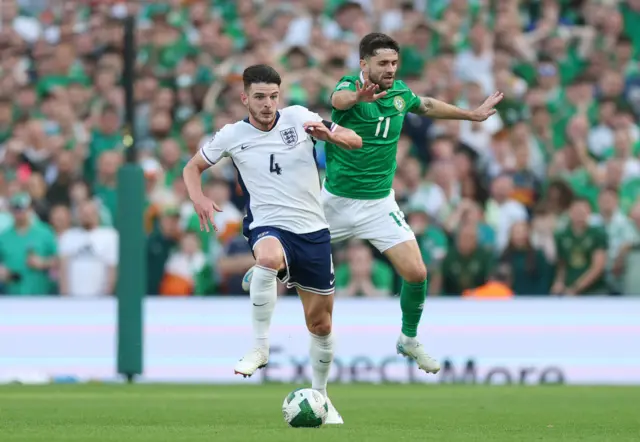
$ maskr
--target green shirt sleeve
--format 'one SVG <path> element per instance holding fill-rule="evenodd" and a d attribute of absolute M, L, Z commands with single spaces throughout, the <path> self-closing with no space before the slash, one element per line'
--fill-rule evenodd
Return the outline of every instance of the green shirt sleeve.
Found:
<path fill-rule="evenodd" d="M 398 81 L 401 85 L 407 88 L 407 92 L 403 95 L 407 104 L 406 108 L 408 112 L 414 112 L 419 108 L 421 104 L 421 100 L 419 96 L 412 91 L 404 82 Z"/>
<path fill-rule="evenodd" d="M 374 261 L 372 272 L 372 282 L 375 287 L 380 290 L 386 290 L 392 293 L 394 288 L 394 276 L 393 272 L 389 266 L 379 261 Z"/>
<path fill-rule="evenodd" d="M 602 249 L 606 251 L 608 248 L 608 241 L 606 233 L 603 228 L 599 228 L 597 230 L 596 243 L 595 250 Z"/>
<path fill-rule="evenodd" d="M 562 230 L 554 235 L 555 245 L 557 253 L 557 258 L 559 262 L 565 261 L 564 251 L 562 245 L 561 236 L 562 238 Z"/>
<path fill-rule="evenodd" d="M 335 275 L 335 284 L 336 288 L 344 288 L 348 286 L 350 279 L 350 274 L 348 266 L 345 264 L 341 264 L 336 268 Z"/>
<path fill-rule="evenodd" d="M 353 77 L 344 77 L 339 80 L 333 92 L 344 91 L 342 90 L 356 91 L 356 87 L 355 80 Z"/>
<path fill-rule="evenodd" d="M 448 241 L 446 236 L 443 231 L 438 229 L 433 232 L 434 247 L 433 254 L 433 263 L 439 265 L 444 259 L 448 251 Z"/>
<path fill-rule="evenodd" d="M 486 252 L 485 254 L 485 258 L 483 260 L 483 273 L 484 271 L 483 277 L 485 281 L 487 281 L 491 275 L 494 269 L 495 264 L 495 260 L 493 256 L 492 256 L 490 252 Z"/>
<path fill-rule="evenodd" d="M 419 96 L 418 96 L 413 92 L 411 90 L 408 106 L 408 111 L 413 113 L 417 111 L 420 107 L 422 102 Z"/>
<path fill-rule="evenodd" d="M 49 231 L 48 233 L 48 237 L 46 253 L 47 253 L 46 257 L 48 257 L 48 258 L 57 256 L 58 252 L 58 249 L 57 240 L 53 232 Z"/>

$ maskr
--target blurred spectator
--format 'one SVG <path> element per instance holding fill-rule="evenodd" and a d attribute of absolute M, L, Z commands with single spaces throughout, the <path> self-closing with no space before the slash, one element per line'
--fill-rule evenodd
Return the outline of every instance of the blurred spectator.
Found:
<path fill-rule="evenodd" d="M 428 173 L 428 179 L 413 194 L 408 203 L 414 205 L 421 205 L 425 207 L 429 210 L 429 215 L 434 217 L 440 222 L 444 222 L 452 212 L 459 201 L 460 197 L 460 190 L 456 179 L 456 175 L 453 162 L 451 160 L 453 155 L 453 151 L 448 151 L 443 155 L 451 158 L 447 160 L 439 160 L 434 163 Z"/>
<path fill-rule="evenodd" d="M 409 208 L 407 215 L 409 225 L 415 234 L 425 264 L 429 275 L 429 294 L 440 294 L 442 286 L 442 271 L 441 267 L 448 250 L 448 239 L 444 231 L 433 222 L 427 212 L 426 208 L 418 206 L 414 206 Z"/>
<path fill-rule="evenodd" d="M 499 299 L 512 298 L 514 293 L 511 287 L 513 279 L 510 266 L 505 263 L 500 263 L 490 276 L 488 282 L 476 288 L 466 290 L 461 294 L 466 298 L 491 299 Z"/>
<path fill-rule="evenodd" d="M 466 290 L 478 287 L 486 283 L 493 269 L 493 264 L 494 260 L 491 252 L 479 246 L 477 227 L 475 224 L 470 223 L 462 226 L 457 233 L 456 237 L 455 246 L 450 248 L 442 264 L 442 277 L 443 281 L 442 294 L 447 295 L 459 296 Z"/>
<path fill-rule="evenodd" d="M 573 201 L 569 211 L 570 221 L 568 226 L 556 233 L 556 246 L 558 253 L 558 260 L 555 281 L 551 289 L 552 294 L 563 295 L 600 294 L 608 294 L 604 276 L 606 266 L 607 254 L 607 239 L 606 234 L 602 228 L 589 226 L 588 222 L 591 212 L 590 203 L 585 199 L 578 198 Z"/>
<path fill-rule="evenodd" d="M 374 259 L 371 249 L 367 244 L 360 240 L 351 240 L 348 245 L 346 263 L 342 264 L 336 268 L 335 275 L 336 292 L 337 296 L 346 297 L 353 297 L 357 296 L 368 297 L 375 297 L 388 296 L 393 293 L 394 281 L 394 276 L 391 267 L 384 263 Z"/>
<path fill-rule="evenodd" d="M 8 204 L 13 215 L 13 226 L 0 235 L 0 280 L 5 286 L 5 293 L 12 295 L 47 295 L 52 293 L 53 283 L 49 273 L 57 264 L 57 245 L 55 236 L 51 228 L 37 219 L 31 210 L 31 200 L 27 194 L 21 193 L 12 196 Z"/>
<path fill-rule="evenodd" d="M 147 294 L 152 295 L 160 294 L 160 284 L 165 272 L 165 266 L 171 253 L 177 245 L 180 234 L 179 218 L 180 214 L 177 210 L 170 208 L 166 208 L 161 215 L 158 229 L 154 229 L 147 239 Z"/>
<path fill-rule="evenodd" d="M 606 188 L 601 190 L 598 203 L 600 211 L 599 217 L 607 236 L 608 243 L 607 254 L 606 279 L 610 290 L 614 293 L 619 294 L 622 290 L 622 278 L 624 271 L 626 254 L 632 246 L 634 239 L 634 231 L 632 223 L 620 210 L 618 192 L 614 189 Z"/>
<path fill-rule="evenodd" d="M 51 208 L 49 217 L 49 221 L 55 233 L 59 242 L 61 236 L 68 230 L 72 227 L 72 220 L 71 213 L 68 206 L 63 205 L 56 205 Z"/>
<path fill-rule="evenodd" d="M 511 228 L 516 222 L 527 221 L 528 217 L 526 209 L 522 204 L 513 198 L 514 190 L 513 179 L 508 175 L 500 175 L 493 180 L 491 187 L 491 198 L 487 204 L 487 223 L 493 228 L 496 233 L 496 248 L 498 253 L 502 253 L 507 246 Z"/>
<path fill-rule="evenodd" d="M 530 213 L 539 197 L 541 189 L 541 184 L 536 175 L 530 168 L 529 155 L 529 145 L 518 144 L 513 146 L 515 162 L 513 170 L 510 174 L 514 184 L 514 190 L 512 196 L 513 199 L 524 205 L 528 212 Z"/>
<path fill-rule="evenodd" d="M 605 228 L 608 241 L 606 279 L 613 292 L 622 291 L 629 243 L 622 227 L 625 215 L 631 218 L 640 196 L 640 81 L 637 1 L 408 0 L 325 1 L 178 0 L 162 3 L 115 0 L 110 3 L 69 1 L 5 0 L 1 3 L 0 68 L 0 233 L 14 225 L 8 202 L 16 194 L 29 194 L 33 224 L 50 223 L 59 239 L 80 217 L 82 204 L 94 200 L 102 227 L 113 225 L 117 211 L 116 174 L 122 161 L 124 106 L 121 17 L 136 15 L 135 137 L 146 186 L 145 221 L 149 239 L 149 292 L 158 293 L 166 259 L 186 234 L 195 234 L 206 258 L 202 275 L 192 280 L 196 291 L 239 293 L 242 275 L 254 261 L 240 230 L 246 196 L 239 190 L 232 162 L 222 161 L 204 179 L 205 192 L 225 207 L 215 218 L 221 230 L 217 236 L 200 232 L 180 176 L 182 165 L 215 130 L 245 117 L 246 109 L 238 99 L 242 86 L 239 73 L 251 63 L 270 63 L 278 69 L 283 77 L 281 105 L 301 104 L 329 119 L 329 97 L 339 77 L 359 72 L 358 42 L 368 31 L 388 32 L 401 43 L 401 60 L 397 76 L 417 94 L 436 97 L 468 109 L 477 106 L 495 89 L 506 94 L 494 117 L 483 123 L 435 120 L 409 113 L 396 152 L 398 165 L 393 187 L 400 208 L 409 210 L 430 274 L 432 294 L 438 292 L 439 229 L 456 238 L 463 226 L 475 225 L 478 249 L 492 248 L 492 258 L 499 259 L 507 250 L 514 226 L 530 220 L 530 244 L 551 263 L 567 250 L 556 250 L 555 234 L 569 231 L 568 209 L 574 197 L 588 199 L 592 212 L 586 224 Z M 316 143 L 318 166 L 325 168 L 323 143 Z M 517 269 L 513 268 L 512 283 L 519 294 Z M 336 259 L 336 268 L 350 266 Z"/>
<path fill-rule="evenodd" d="M 508 245 L 501 258 L 501 262 L 509 267 L 511 279 L 510 280 L 510 285 L 516 295 L 545 295 L 549 293 L 553 279 L 553 268 L 543 252 L 533 247 L 531 241 L 531 234 L 529 226 L 526 222 L 518 222 L 512 226 Z"/>
<path fill-rule="evenodd" d="M 76 174 L 76 159 L 71 151 L 62 151 L 57 157 L 55 167 L 50 174 L 50 183 L 48 187 L 46 198 L 49 203 L 53 205 L 62 204 L 67 206 L 71 204 L 71 197 L 70 193 L 72 184 Z"/>
<path fill-rule="evenodd" d="M 117 275 L 118 253 L 118 233 L 113 227 L 100 227 L 99 211 L 97 203 L 91 200 L 86 200 L 79 206 L 79 225 L 64 232 L 59 239 L 60 264 L 59 283 L 61 294 L 76 297 L 96 297 L 114 294 Z"/>
<path fill-rule="evenodd" d="M 178 249 L 173 251 L 170 255 L 165 265 L 165 272 L 161 283 L 159 292 L 161 295 L 174 296 L 187 296 L 193 294 L 204 294 L 202 290 L 199 286 L 203 285 L 202 278 L 206 278 L 203 272 L 206 270 L 206 257 L 201 249 L 198 236 L 189 232 L 181 238 Z"/>
<path fill-rule="evenodd" d="M 99 157 L 97 164 L 97 174 L 93 188 L 93 192 L 96 198 L 100 200 L 101 204 L 106 207 L 112 220 L 117 218 L 117 173 L 118 169 L 122 163 L 122 155 L 118 152 L 109 150 L 105 150 Z"/>
<path fill-rule="evenodd" d="M 249 244 L 243 236 L 235 236 L 226 247 L 223 254 L 221 253 L 216 263 L 217 273 L 222 282 L 222 292 L 228 294 L 236 294 L 242 292 L 242 280 L 246 272 L 255 264 L 255 260 Z"/>
<path fill-rule="evenodd" d="M 493 228 L 486 223 L 484 217 L 484 213 L 481 206 L 474 201 L 466 199 L 460 202 L 455 210 L 447 220 L 444 226 L 447 233 L 455 236 L 461 226 L 466 224 L 475 225 L 477 228 L 477 240 L 480 247 L 494 250 L 496 246 L 496 237 Z"/>

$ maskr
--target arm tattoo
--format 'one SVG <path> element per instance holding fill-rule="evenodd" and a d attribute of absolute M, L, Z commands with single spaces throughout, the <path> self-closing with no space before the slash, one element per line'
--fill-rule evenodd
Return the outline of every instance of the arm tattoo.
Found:
<path fill-rule="evenodd" d="M 421 97 L 421 105 L 419 109 L 421 114 L 426 115 L 430 113 L 433 108 L 433 104 L 432 100 L 428 97 Z"/>

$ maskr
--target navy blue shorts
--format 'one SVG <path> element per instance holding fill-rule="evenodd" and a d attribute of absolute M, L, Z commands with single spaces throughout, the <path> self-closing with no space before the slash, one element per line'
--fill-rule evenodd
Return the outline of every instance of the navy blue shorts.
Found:
<path fill-rule="evenodd" d="M 293 287 L 316 294 L 327 295 L 333 294 L 335 290 L 335 279 L 331 251 L 330 234 L 328 229 L 304 234 L 296 234 L 274 227 L 257 227 L 249 232 L 248 240 L 252 250 L 259 241 L 267 237 L 273 237 L 279 240 L 284 250 L 286 269 L 278 275 L 278 279 L 289 287 Z"/>

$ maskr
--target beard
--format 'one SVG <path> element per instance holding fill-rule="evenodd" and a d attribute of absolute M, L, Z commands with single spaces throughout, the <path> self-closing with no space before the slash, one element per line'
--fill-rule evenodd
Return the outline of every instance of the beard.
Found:
<path fill-rule="evenodd" d="M 386 74 L 382 73 L 378 74 L 372 74 L 370 71 L 369 76 L 369 80 L 375 84 L 379 86 L 378 92 L 386 90 L 392 88 L 395 80 L 395 73 L 390 79 L 384 78 Z"/>
<path fill-rule="evenodd" d="M 96 228 L 98 224 L 92 220 L 82 220 L 80 223 L 83 229 L 84 229 L 88 231 L 92 230 Z"/>
<path fill-rule="evenodd" d="M 254 120 L 260 124 L 266 126 L 270 126 L 274 121 L 276 116 L 276 112 L 274 111 L 275 112 L 269 114 L 265 114 L 260 111 L 257 112 L 249 108 L 249 111 Z"/>
<path fill-rule="evenodd" d="M 168 137 L 170 133 L 170 129 L 153 129 L 150 131 L 152 136 L 156 139 L 163 139 Z"/>

